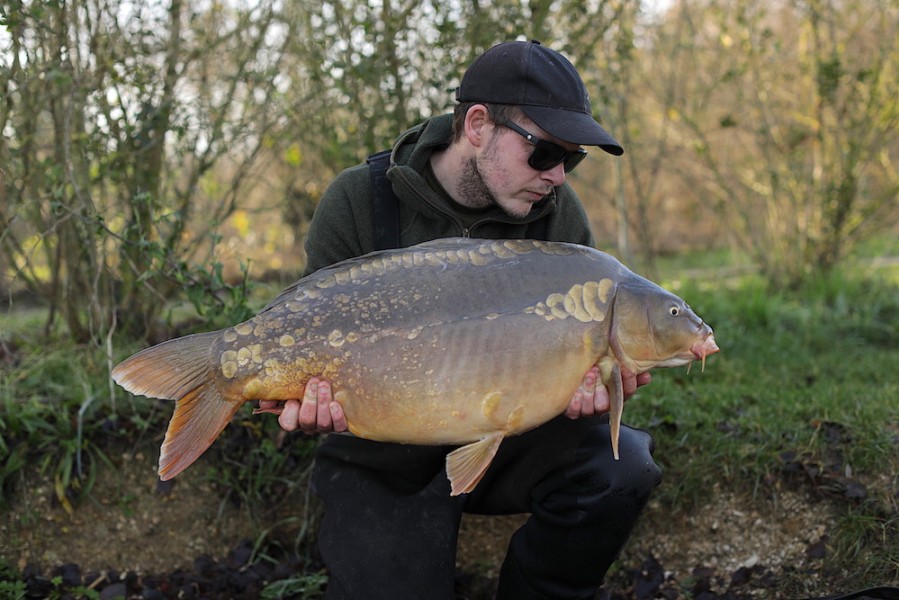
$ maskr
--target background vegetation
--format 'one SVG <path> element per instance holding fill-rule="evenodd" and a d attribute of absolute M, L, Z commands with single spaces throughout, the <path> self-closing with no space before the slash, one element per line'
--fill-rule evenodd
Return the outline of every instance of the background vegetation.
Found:
<path fill-rule="evenodd" d="M 847 529 L 835 545 L 842 582 L 899 580 L 897 529 L 897 305 L 899 100 L 899 3 L 829 0 L 554 0 L 471 2 L 403 0 L 320 2 L 8 1 L 0 6 L 0 291 L 6 314 L 0 316 L 0 503 L 8 502 L 33 466 L 52 479 L 60 506 L 73 512 L 114 443 L 137 444 L 156 437 L 169 417 L 168 408 L 118 391 L 107 375 L 115 362 L 151 341 L 241 320 L 302 272 L 302 237 L 317 201 L 333 175 L 387 145 L 399 132 L 427 116 L 448 111 L 465 64 L 498 40 L 535 38 L 568 55 L 584 76 L 597 115 L 627 150 L 620 160 L 594 153 L 570 178 L 588 208 L 599 242 L 637 269 L 682 292 L 717 329 L 724 350 L 702 378 L 665 373 L 655 379 L 652 402 L 632 402 L 630 417 L 658 435 L 669 483 L 663 500 L 674 510 L 691 510 L 718 484 L 766 495 L 775 475 L 824 462 L 834 430 L 841 432 L 847 464 L 866 481 L 865 500 L 847 499 Z M 232 465 L 215 475 L 229 493 L 274 505 L 296 486 L 287 474 L 308 459 L 309 442 L 275 448 L 275 429 L 236 427 L 234 447 L 257 444 L 251 467 Z M 818 476 L 815 487 L 838 485 Z"/>

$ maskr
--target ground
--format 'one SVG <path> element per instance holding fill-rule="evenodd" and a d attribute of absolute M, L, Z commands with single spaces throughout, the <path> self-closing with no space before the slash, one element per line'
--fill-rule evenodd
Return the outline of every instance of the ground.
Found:
<path fill-rule="evenodd" d="M 95 591 L 110 590 L 105 597 L 125 590 L 135 598 L 233 596 L 227 589 L 210 592 L 209 582 L 230 580 L 224 573 L 241 573 L 258 579 L 254 588 L 244 580 L 236 584 L 255 590 L 266 582 L 310 565 L 263 565 L 257 575 L 246 569 L 261 529 L 272 525 L 297 536 L 296 523 L 253 523 L 246 510 L 222 499 L 214 484 L 204 481 L 201 469 L 190 469 L 178 477 L 173 486 L 160 488 L 155 476 L 154 457 L 126 453 L 114 459 L 116 469 L 102 469 L 89 497 L 70 513 L 55 499 L 54 486 L 45 478 L 24 483 L 13 506 L 0 519 L 0 559 L 29 576 L 30 585 L 46 592 L 54 574 Z M 725 490 L 713 490 L 713 501 L 693 514 L 669 514 L 658 502 L 651 502 L 639 529 L 620 559 L 620 566 L 610 575 L 600 598 L 782 598 L 778 590 L 785 577 L 804 577 L 809 590 L 816 590 L 815 581 L 825 555 L 827 535 L 835 513 L 826 502 L 805 496 L 801 491 L 784 491 L 776 499 L 752 499 Z M 458 563 L 459 598 L 489 598 L 510 535 L 527 517 L 466 517 L 462 527 Z M 141 597 L 140 586 L 149 586 Z"/>

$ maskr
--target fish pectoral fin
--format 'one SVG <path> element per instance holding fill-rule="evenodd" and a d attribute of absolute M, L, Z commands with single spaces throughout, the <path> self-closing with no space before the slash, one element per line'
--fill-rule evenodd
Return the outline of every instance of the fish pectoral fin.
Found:
<path fill-rule="evenodd" d="M 620 364 L 616 360 L 610 358 L 602 360 L 599 364 L 602 380 L 608 391 L 610 404 L 609 417 L 612 450 L 615 460 L 619 460 L 619 440 L 624 401 L 623 387 Z"/>
<path fill-rule="evenodd" d="M 446 462 L 446 471 L 452 487 L 451 495 L 455 496 L 472 491 L 483 476 L 496 454 L 501 443 L 505 436 L 504 432 L 495 432 L 477 441 L 461 447 L 447 455 Z"/>
<path fill-rule="evenodd" d="M 215 440 L 242 404 L 241 402 L 230 402 L 222 398 L 211 385 L 204 385 L 193 390 L 177 400 L 174 414 L 169 424 L 161 450 L 158 473 L 163 481 L 173 478 L 193 463 Z"/>

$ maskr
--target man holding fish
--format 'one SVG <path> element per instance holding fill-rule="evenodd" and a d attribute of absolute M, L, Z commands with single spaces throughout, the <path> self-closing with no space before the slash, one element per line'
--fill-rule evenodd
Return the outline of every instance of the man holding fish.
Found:
<path fill-rule="evenodd" d="M 619 460 L 613 455 L 607 418 L 611 402 L 598 365 L 588 370 L 563 415 L 527 432 L 502 441 L 489 468 L 471 492 L 452 496 L 443 464 L 452 447 L 384 443 L 349 435 L 328 435 L 317 452 L 314 487 L 324 502 L 325 514 L 320 531 L 320 549 L 330 574 L 326 598 L 436 600 L 453 598 L 456 546 L 461 514 L 532 514 L 526 524 L 514 534 L 502 567 L 497 599 L 592 599 L 631 532 L 661 474 L 651 456 L 653 443 L 648 433 L 621 426 Z M 587 154 L 581 146 L 596 146 L 613 155 L 622 155 L 623 148 L 593 119 L 585 86 L 571 63 L 560 54 L 534 41 L 502 43 L 485 52 L 469 66 L 457 91 L 455 114 L 432 118 L 401 135 L 392 150 L 388 175 L 398 201 L 399 246 L 405 247 L 438 238 L 545 239 L 591 246 L 595 243 L 582 204 L 564 179 Z M 322 199 L 306 237 L 307 273 L 376 250 L 369 169 L 363 164 L 340 173 Z M 309 433 L 346 432 L 348 422 L 328 380 L 317 377 L 308 382 L 302 400 L 260 402 L 263 411 L 278 412 L 281 428 Z M 619 373 L 625 399 L 650 380 L 649 373 L 633 374 L 624 365 Z M 533 361 L 553 361 L 553 356 L 533 355 Z M 528 344 L 527 332 L 521 332 L 521 344 Z"/>
<path fill-rule="evenodd" d="M 331 433 L 318 448 L 313 483 L 326 508 L 318 543 L 329 572 L 328 599 L 453 599 L 456 544 L 462 513 L 531 515 L 513 536 L 500 575 L 497 599 L 591 599 L 625 543 L 660 476 L 649 434 L 620 425 L 624 403 L 653 368 L 685 365 L 718 351 L 712 330 L 680 299 L 595 248 L 584 209 L 564 178 L 586 155 L 581 146 L 595 145 L 616 156 L 623 150 L 593 119 L 585 88 L 573 66 L 563 56 L 534 42 L 510 42 L 489 49 L 468 68 L 458 89 L 455 114 L 432 118 L 402 135 L 390 153 L 390 167 L 383 172 L 361 165 L 342 172 L 322 198 L 306 238 L 307 273 L 251 319 L 224 329 L 168 340 L 129 357 L 112 370 L 112 378 L 129 392 L 176 401 L 160 454 L 158 475 L 167 481 L 197 461 L 246 402 L 259 401 L 258 412 L 277 412 L 283 429 Z"/>

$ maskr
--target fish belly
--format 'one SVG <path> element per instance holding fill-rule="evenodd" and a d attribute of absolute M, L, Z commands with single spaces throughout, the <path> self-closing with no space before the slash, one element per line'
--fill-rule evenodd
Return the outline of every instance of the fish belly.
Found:
<path fill-rule="evenodd" d="M 376 352 L 364 352 L 348 361 L 348 380 L 344 386 L 337 382 L 337 399 L 344 408 L 351 432 L 368 439 L 421 444 L 454 444 L 474 441 L 489 433 L 500 432 L 510 435 L 528 430 L 562 413 L 594 360 L 579 328 L 561 326 L 536 328 L 531 320 L 522 315 L 480 320 L 468 320 L 426 327 L 412 338 L 398 335 L 378 339 Z"/>

